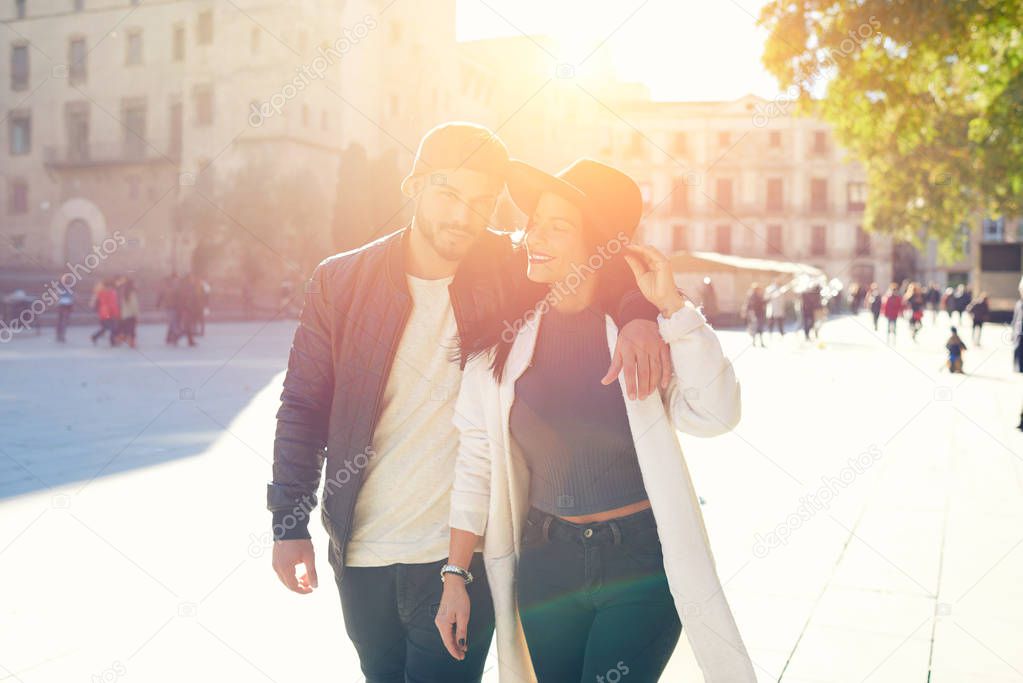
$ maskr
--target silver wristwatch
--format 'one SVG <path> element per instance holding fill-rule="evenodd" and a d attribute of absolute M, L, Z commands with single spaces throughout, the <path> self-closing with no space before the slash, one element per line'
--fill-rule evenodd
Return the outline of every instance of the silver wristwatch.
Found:
<path fill-rule="evenodd" d="M 474 579 L 472 573 L 467 569 L 451 564 L 444 564 L 440 571 L 441 580 L 444 581 L 445 574 L 455 574 L 463 578 L 466 585 L 470 584 Z"/>

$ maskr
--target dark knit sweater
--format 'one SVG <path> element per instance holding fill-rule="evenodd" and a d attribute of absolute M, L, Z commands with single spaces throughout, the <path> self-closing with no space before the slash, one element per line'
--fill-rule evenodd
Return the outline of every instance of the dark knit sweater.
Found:
<path fill-rule="evenodd" d="M 618 380 L 605 387 L 600 381 L 609 368 L 610 360 L 604 314 L 592 309 L 567 315 L 552 309 L 542 316 L 532 363 L 518 380 L 510 418 L 510 433 L 524 455 L 530 471 L 530 505 L 559 517 L 591 514 L 621 507 L 647 498 L 640 471 L 621 389 Z"/>

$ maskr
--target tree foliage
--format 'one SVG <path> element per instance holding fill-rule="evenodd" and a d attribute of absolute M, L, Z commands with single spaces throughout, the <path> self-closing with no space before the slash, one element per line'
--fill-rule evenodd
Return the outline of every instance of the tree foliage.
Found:
<path fill-rule="evenodd" d="M 984 215 L 1019 215 L 1023 178 L 1023 0 L 773 0 L 765 6 L 759 19 L 769 34 L 762 60 L 804 112 L 819 115 L 832 124 L 839 140 L 867 168 L 869 191 L 864 227 L 918 243 L 924 235 L 938 238 L 947 257 L 959 251 L 962 224 Z"/>

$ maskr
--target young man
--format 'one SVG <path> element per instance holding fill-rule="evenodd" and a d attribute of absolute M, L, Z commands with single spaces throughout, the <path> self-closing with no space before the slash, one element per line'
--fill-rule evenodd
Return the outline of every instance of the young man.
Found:
<path fill-rule="evenodd" d="M 447 561 L 449 530 L 447 523 L 458 438 L 452 419 L 466 354 L 458 354 L 458 341 L 500 326 L 502 293 L 517 271 L 525 272 L 507 237 L 486 229 L 504 184 L 508 153 L 503 143 L 489 129 L 457 122 L 432 129 L 421 141 L 413 168 L 401 188 L 416 204 L 410 226 L 361 248 L 325 259 L 309 280 L 285 378 L 274 449 L 273 481 L 268 485 L 267 504 L 274 518 L 273 567 L 284 585 L 297 593 L 310 593 L 317 585 L 314 554 L 307 527 L 325 461 L 326 469 L 321 516 L 330 538 L 329 559 L 340 595 L 346 629 L 357 650 L 367 683 L 414 682 L 456 683 L 480 680 L 493 633 L 493 611 L 481 555 L 477 552 L 469 567 L 457 568 L 475 577 L 469 584 L 475 612 L 461 662 L 449 656 L 433 623 L 444 586 L 440 574 Z M 625 371 L 630 395 L 646 395 L 669 378 L 671 363 L 654 321 L 657 313 L 636 290 L 623 299 L 616 318 L 623 329 L 606 382 Z M 446 580 L 465 580 L 457 574 L 446 574 Z"/>

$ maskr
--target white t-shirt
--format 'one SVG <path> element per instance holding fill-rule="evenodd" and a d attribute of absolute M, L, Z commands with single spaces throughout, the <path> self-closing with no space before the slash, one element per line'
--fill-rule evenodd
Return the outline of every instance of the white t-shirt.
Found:
<path fill-rule="evenodd" d="M 450 530 L 448 520 L 459 434 L 451 421 L 462 375 L 458 363 L 451 358 L 456 345 L 457 328 L 448 290 L 453 277 L 428 280 L 405 275 L 414 305 L 398 346 L 384 392 L 381 413 L 373 437 L 373 454 L 356 502 L 353 532 L 344 557 L 346 566 L 384 566 L 397 563 L 423 563 L 441 560 L 448 556 Z"/>

